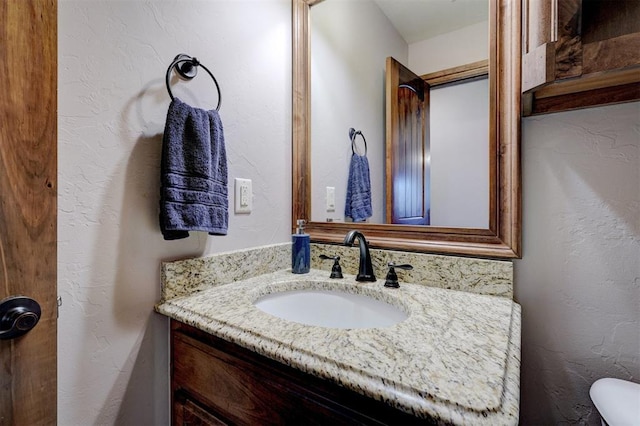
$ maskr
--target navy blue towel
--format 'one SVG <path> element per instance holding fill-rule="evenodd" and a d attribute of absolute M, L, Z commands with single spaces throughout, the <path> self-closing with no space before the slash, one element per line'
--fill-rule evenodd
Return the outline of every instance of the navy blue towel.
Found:
<path fill-rule="evenodd" d="M 345 210 L 345 217 L 351 217 L 354 222 L 363 221 L 372 216 L 371 193 L 370 177 L 368 160 L 366 156 L 362 156 L 354 153 L 351 158 L 347 188 L 347 192 Z"/>
<path fill-rule="evenodd" d="M 222 124 L 218 112 L 214 110 L 209 111 L 189 106 L 175 97 L 169 107 L 164 132 L 161 167 L 160 227 L 165 241 L 189 237 L 189 231 L 203 231 L 213 235 L 226 235 L 228 227 L 228 192 L 227 161 Z"/>

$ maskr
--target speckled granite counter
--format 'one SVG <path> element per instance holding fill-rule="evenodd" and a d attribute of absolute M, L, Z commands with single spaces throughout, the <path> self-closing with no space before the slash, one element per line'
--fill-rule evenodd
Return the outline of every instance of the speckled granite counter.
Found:
<path fill-rule="evenodd" d="M 165 282 L 163 301 L 155 307 L 158 312 L 298 369 L 331 381 L 420 417 L 432 417 L 445 423 L 466 424 L 517 424 L 519 408 L 520 332 L 520 307 L 507 298 L 481 295 L 411 284 L 402 284 L 400 289 L 385 289 L 381 280 L 375 283 L 356 283 L 352 275 L 342 280 L 329 280 L 327 271 L 313 270 L 309 274 L 295 275 L 284 269 L 208 288 L 201 284 L 193 295 L 181 290 L 179 297 L 168 288 L 172 284 Z M 260 296 L 272 292 L 298 288 L 338 289 L 348 292 L 368 295 L 395 305 L 410 314 L 406 320 L 391 327 L 374 329 L 336 329 L 303 325 L 279 319 L 257 309 L 252 303 Z"/>
<path fill-rule="evenodd" d="M 409 263 L 415 268 L 411 271 L 397 271 L 402 281 L 433 287 L 457 290 L 472 293 L 513 298 L 513 265 L 511 261 L 495 260 L 376 249 L 370 249 L 372 263 L 376 276 L 385 277 L 388 261 L 400 264 Z M 162 263 L 162 300 L 190 294 L 219 285 L 289 268 L 291 264 L 291 243 L 284 243 L 220 253 L 206 257 L 180 260 Z M 343 273 L 356 274 L 358 269 L 359 247 L 348 247 L 337 245 L 311 243 L 311 265 L 313 269 L 331 270 L 332 261 L 321 261 L 319 255 L 340 256 Z"/>

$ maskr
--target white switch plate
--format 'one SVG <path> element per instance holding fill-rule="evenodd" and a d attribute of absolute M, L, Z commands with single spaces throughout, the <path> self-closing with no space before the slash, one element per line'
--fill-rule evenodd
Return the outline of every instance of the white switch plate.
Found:
<path fill-rule="evenodd" d="M 235 178 L 235 213 L 250 213 L 252 209 L 252 181 L 249 179 Z"/>
<path fill-rule="evenodd" d="M 335 187 L 326 187 L 326 211 L 331 212 L 335 211 Z"/>

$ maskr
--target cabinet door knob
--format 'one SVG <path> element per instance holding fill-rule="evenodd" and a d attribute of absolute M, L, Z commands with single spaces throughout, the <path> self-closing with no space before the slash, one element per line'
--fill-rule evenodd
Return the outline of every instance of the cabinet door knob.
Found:
<path fill-rule="evenodd" d="M 26 333 L 36 326 L 41 316 L 41 309 L 39 303 L 29 297 L 19 296 L 12 296 L 0 301 L 0 339 L 6 340 L 18 337 Z"/>

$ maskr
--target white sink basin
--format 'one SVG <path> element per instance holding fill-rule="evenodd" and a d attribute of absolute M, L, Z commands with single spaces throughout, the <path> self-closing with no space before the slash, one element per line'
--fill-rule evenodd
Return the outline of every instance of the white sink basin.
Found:
<path fill-rule="evenodd" d="M 356 328 L 371 328 L 388 327 L 405 320 L 408 316 L 404 311 L 390 304 L 368 296 L 330 290 L 320 290 L 307 289 L 303 290 L 285 291 L 268 294 L 257 299 L 254 304 L 258 309 L 279 318 L 307 325 L 335 328 L 349 329 Z"/>

